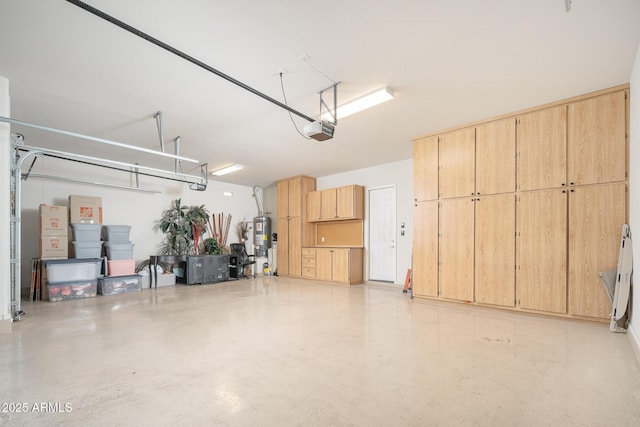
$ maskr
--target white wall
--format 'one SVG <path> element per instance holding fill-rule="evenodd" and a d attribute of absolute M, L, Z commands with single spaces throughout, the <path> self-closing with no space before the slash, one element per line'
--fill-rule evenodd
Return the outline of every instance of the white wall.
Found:
<path fill-rule="evenodd" d="M 156 254 L 163 239 L 162 234 L 154 228 L 163 211 L 169 207 L 174 199 L 181 198 L 183 205 L 205 205 L 211 214 L 224 213 L 225 217 L 232 215 L 232 221 L 228 237 L 228 243 L 238 242 L 236 227 L 238 221 L 244 219 L 251 221 L 258 212 L 251 187 L 209 181 L 206 192 L 191 191 L 187 185 L 150 177 L 140 177 L 140 187 L 161 190 L 162 194 L 149 194 L 135 191 L 39 179 L 29 179 L 22 185 L 22 284 L 23 294 L 29 286 L 31 258 L 38 258 L 39 232 L 39 208 L 40 203 L 67 206 L 69 194 L 97 196 L 102 197 L 103 214 L 103 225 L 132 225 L 130 238 L 134 245 L 133 256 L 137 263 L 147 259 L 151 255 Z M 45 158 L 37 160 L 33 173 L 71 176 L 81 179 L 125 185 L 133 184 L 129 175 L 108 170 L 55 159 Z M 232 192 L 232 197 L 223 196 L 225 191 Z"/>
<path fill-rule="evenodd" d="M 317 189 L 319 190 L 353 184 L 365 186 L 365 209 L 368 209 L 368 188 L 373 188 L 393 185 L 396 189 L 396 266 L 395 283 L 400 284 L 404 282 L 406 272 L 410 262 L 412 247 L 413 219 L 413 159 L 390 163 L 379 166 L 368 168 L 317 178 Z M 365 216 L 365 279 L 368 279 L 368 238 L 369 224 Z M 405 222 L 405 236 L 400 236 L 400 225 Z"/>
<path fill-rule="evenodd" d="M 0 333 L 11 331 L 11 309 L 10 305 L 11 301 L 10 264 L 10 247 L 8 238 L 10 227 L 10 191 L 9 187 L 10 179 L 10 158 L 9 154 L 10 136 L 10 128 L 8 124 L 4 123 L 0 123 L 0 228 L 4 237 L 0 239 Z M 0 76 L 0 116 L 10 117 L 9 89 L 9 81 L 5 78 Z"/>
<path fill-rule="evenodd" d="M 636 247 L 633 254 L 633 263 L 636 270 L 640 269 L 640 221 L 640 166 L 640 122 L 640 46 L 639 46 L 630 80 L 630 136 L 629 205 L 629 222 L 632 234 L 632 237 L 636 237 Z M 635 340 L 636 348 L 640 348 L 640 289 L 634 289 L 632 283 L 632 308 L 636 313 L 632 312 L 630 330 L 630 337 Z M 637 270 L 634 274 L 635 277 L 640 277 Z"/>

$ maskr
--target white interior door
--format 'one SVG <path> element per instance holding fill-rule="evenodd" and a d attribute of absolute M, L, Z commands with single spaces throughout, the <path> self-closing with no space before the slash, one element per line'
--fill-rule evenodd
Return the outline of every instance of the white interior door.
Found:
<path fill-rule="evenodd" d="M 396 194 L 395 187 L 390 187 L 378 188 L 369 190 L 369 280 L 376 281 L 395 282 L 396 270 L 396 237 L 395 233 L 396 211 Z"/>

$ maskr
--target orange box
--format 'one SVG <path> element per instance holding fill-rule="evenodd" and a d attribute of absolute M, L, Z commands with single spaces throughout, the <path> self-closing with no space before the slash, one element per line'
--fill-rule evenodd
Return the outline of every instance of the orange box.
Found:
<path fill-rule="evenodd" d="M 87 224 L 102 224 L 102 202 L 101 197 L 74 195 L 69 195 L 69 208 L 70 224 L 77 224 L 84 223 Z"/>
<path fill-rule="evenodd" d="M 40 236 L 68 236 L 68 221 L 67 206 L 57 206 L 41 204 L 40 207 Z"/>
<path fill-rule="evenodd" d="M 68 259 L 68 236 L 41 236 L 40 241 L 40 259 Z"/>

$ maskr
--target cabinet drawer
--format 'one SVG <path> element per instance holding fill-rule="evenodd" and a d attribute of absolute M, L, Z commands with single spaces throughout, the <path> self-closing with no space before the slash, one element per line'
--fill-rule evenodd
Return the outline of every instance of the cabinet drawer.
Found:
<path fill-rule="evenodd" d="M 314 249 L 302 249 L 302 256 L 308 258 L 314 258 L 315 260 L 316 254 L 316 250 Z"/>
<path fill-rule="evenodd" d="M 304 277 L 311 278 L 315 278 L 316 276 L 316 271 L 315 267 L 303 267 L 302 270 L 302 276 Z"/>
<path fill-rule="evenodd" d="M 305 267 L 314 267 L 315 269 L 316 263 L 316 259 L 314 258 L 309 258 L 303 257 L 302 260 L 302 266 Z"/>

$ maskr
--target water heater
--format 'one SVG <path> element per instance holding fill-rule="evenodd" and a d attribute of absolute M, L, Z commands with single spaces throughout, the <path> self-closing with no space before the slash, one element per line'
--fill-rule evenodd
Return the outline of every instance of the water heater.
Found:
<path fill-rule="evenodd" d="M 254 254 L 256 258 L 267 257 L 267 250 L 272 247 L 271 228 L 271 220 L 267 215 L 264 215 L 253 218 L 254 240 L 255 251 Z"/>

